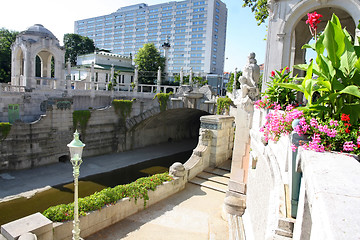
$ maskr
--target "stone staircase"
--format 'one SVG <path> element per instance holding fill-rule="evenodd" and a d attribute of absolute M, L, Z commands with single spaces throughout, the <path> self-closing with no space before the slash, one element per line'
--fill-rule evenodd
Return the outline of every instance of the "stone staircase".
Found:
<path fill-rule="evenodd" d="M 195 177 L 190 180 L 189 182 L 204 187 L 221 192 L 225 193 L 228 189 L 228 185 L 230 177 L 230 161 L 229 161 L 217 167 L 210 167 L 206 169 Z"/>
<path fill-rule="evenodd" d="M 231 161 L 228 161 L 217 167 L 210 167 L 206 169 L 188 182 L 194 184 L 217 191 L 221 192 L 225 195 L 228 189 L 228 185 L 230 178 Z M 227 214 L 222 218 L 227 218 L 226 220 L 229 225 L 229 240 L 245 240 L 244 228 L 241 216 L 238 216 Z M 217 239 L 216 237 L 208 239 Z"/>

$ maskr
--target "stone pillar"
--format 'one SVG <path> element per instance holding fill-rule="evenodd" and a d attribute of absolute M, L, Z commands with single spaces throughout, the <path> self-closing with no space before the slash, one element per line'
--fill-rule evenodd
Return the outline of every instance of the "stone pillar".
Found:
<path fill-rule="evenodd" d="M 189 85 L 192 86 L 193 84 L 192 79 L 193 71 L 191 66 L 190 70 L 189 81 Z"/>
<path fill-rule="evenodd" d="M 236 93 L 236 88 L 237 74 L 237 68 L 235 68 L 234 76 L 233 85 L 233 92 L 234 98 Z"/>
<path fill-rule="evenodd" d="M 110 74 L 109 83 L 111 80 L 112 85 L 112 89 L 114 92 L 115 88 L 114 73 L 114 66 L 112 63 L 111 67 L 111 71 Z"/>
<path fill-rule="evenodd" d="M 235 121 L 236 129 L 235 133 L 234 148 L 232 157 L 231 172 L 228 187 L 229 188 L 226 194 L 226 197 L 224 201 L 224 208 L 225 212 L 230 214 L 237 215 L 243 215 L 246 207 L 246 192 L 247 170 L 249 165 L 250 145 L 250 132 L 252 121 L 254 109 L 253 103 L 251 99 L 247 96 L 241 99 L 240 103 L 237 105 L 237 109 Z"/>
<path fill-rule="evenodd" d="M 69 90 L 71 89 L 71 65 L 70 58 L 68 58 L 67 65 L 67 69 L 66 84 L 66 89 Z"/>
<path fill-rule="evenodd" d="M 134 92 L 138 92 L 138 67 L 136 64 L 134 72 L 134 86 L 135 84 L 133 91 Z"/>
<path fill-rule="evenodd" d="M 93 90 L 94 78 L 94 62 L 92 62 L 90 72 L 90 90 Z"/>
<path fill-rule="evenodd" d="M 157 74 L 157 93 L 160 93 L 161 79 L 161 70 L 160 66 L 159 66 Z"/>
<path fill-rule="evenodd" d="M 201 123 L 200 129 L 206 129 L 210 130 L 213 137 L 209 147 L 211 147 L 209 161 L 209 166 L 217 166 L 231 158 L 233 146 L 234 127 L 233 125 L 234 121 L 234 117 L 230 116 L 218 115 L 210 115 L 206 116 L 202 116 L 200 119 Z"/>
<path fill-rule="evenodd" d="M 183 67 L 181 67 L 180 72 L 180 81 L 179 86 L 182 86 L 183 84 L 183 78 L 184 76 Z"/>

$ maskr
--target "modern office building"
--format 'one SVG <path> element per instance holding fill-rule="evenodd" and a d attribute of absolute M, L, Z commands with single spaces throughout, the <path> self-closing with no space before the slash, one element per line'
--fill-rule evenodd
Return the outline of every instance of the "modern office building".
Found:
<path fill-rule="evenodd" d="M 75 33 L 88 37 L 94 40 L 96 47 L 109 50 L 113 53 L 127 56 L 136 54 L 138 49 L 142 47 L 144 43 L 154 43 L 159 50 L 163 51 L 162 46 L 168 37 L 171 46 L 168 52 L 168 70 L 170 74 L 179 73 L 182 66 L 185 72 L 189 72 L 191 66 L 194 73 L 223 75 L 226 36 L 227 14 L 227 9 L 225 4 L 219 0 L 189 0 L 179 2 L 170 2 L 156 5 L 138 4 L 120 8 L 115 12 L 108 15 L 101 16 L 75 21 Z"/>

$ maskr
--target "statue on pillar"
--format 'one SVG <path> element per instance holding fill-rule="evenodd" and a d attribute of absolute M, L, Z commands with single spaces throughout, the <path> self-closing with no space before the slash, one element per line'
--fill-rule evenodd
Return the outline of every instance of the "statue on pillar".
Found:
<path fill-rule="evenodd" d="M 242 76 L 240 76 L 238 80 L 240 83 L 241 93 L 242 93 L 241 97 L 244 98 L 249 97 L 252 101 L 256 100 L 259 94 L 258 84 L 260 77 L 260 69 L 255 58 L 255 53 L 252 52 L 248 57 L 248 61 L 245 67 L 244 68 Z"/>

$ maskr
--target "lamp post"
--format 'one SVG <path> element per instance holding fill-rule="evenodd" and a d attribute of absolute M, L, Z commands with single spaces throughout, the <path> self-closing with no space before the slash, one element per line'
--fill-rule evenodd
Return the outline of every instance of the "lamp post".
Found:
<path fill-rule="evenodd" d="M 74 214 L 73 229 L 72 234 L 73 232 L 73 240 L 79 240 L 80 238 L 79 218 L 78 211 L 78 181 L 80 165 L 81 165 L 82 161 L 81 156 L 82 158 L 82 152 L 85 145 L 85 144 L 80 141 L 79 138 L 79 134 L 76 129 L 74 135 L 74 139 L 67 145 L 69 148 L 70 152 L 71 160 L 70 160 L 73 166 L 74 186 Z"/>

